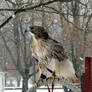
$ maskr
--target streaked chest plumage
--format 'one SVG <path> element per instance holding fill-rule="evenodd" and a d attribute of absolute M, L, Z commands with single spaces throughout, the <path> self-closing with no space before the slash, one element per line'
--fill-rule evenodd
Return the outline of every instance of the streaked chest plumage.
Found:
<path fill-rule="evenodd" d="M 47 59 L 48 51 L 49 51 L 49 47 L 47 43 L 43 41 L 39 40 L 38 42 L 34 37 L 32 44 L 31 45 L 32 52 L 36 54 L 40 60 L 40 62 L 42 58 L 44 60 Z"/>

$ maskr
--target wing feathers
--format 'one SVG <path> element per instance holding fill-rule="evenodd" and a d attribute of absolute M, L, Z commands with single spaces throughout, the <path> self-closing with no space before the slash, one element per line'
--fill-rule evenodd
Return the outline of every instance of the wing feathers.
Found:
<path fill-rule="evenodd" d="M 56 41 L 52 40 L 51 39 L 50 43 L 53 43 L 49 45 L 51 45 L 50 48 L 49 52 L 50 52 L 51 57 L 52 57 L 59 60 L 59 61 L 63 61 L 66 57 L 67 58 L 66 54 L 65 54 L 63 46 L 61 46 L 61 44 Z M 53 42 L 51 42 L 51 41 L 52 41 Z"/>

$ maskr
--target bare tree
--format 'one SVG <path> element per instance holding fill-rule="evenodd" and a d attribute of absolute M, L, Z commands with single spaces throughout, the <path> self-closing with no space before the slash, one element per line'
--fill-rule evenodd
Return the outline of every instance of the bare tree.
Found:
<path fill-rule="evenodd" d="M 92 15 L 90 13 L 90 9 L 92 10 L 91 4 L 90 0 L 86 3 L 82 1 L 78 0 L 77 1 L 75 0 L 49 0 L 47 1 L 43 0 L 39 0 L 35 2 L 33 1 L 35 0 L 28 0 L 28 2 L 21 0 L 14 0 L 17 2 L 13 2 L 12 0 L 7 0 L 8 4 L 9 7 L 6 7 L 0 8 L 0 16 L 3 16 L 1 17 L 0 28 L 0 40 L 1 40 L 5 43 L 1 46 L 4 46 L 6 50 L 2 56 L 4 61 L 3 63 L 2 62 L 2 69 L 6 69 L 3 71 L 7 71 L 7 67 L 8 65 L 3 64 L 4 63 L 8 61 L 10 61 L 9 64 L 12 62 L 12 66 L 19 72 L 23 79 L 23 87 L 22 91 L 25 92 L 28 88 L 28 81 L 30 77 L 30 76 L 34 75 L 34 83 L 36 79 L 35 73 L 37 72 L 36 69 L 36 65 L 35 67 L 36 62 L 34 62 L 31 59 L 30 42 L 28 42 L 24 33 L 24 30 L 30 26 L 31 25 L 41 25 L 48 29 L 49 34 L 56 40 L 57 40 L 65 45 L 64 46 L 68 55 L 70 55 L 72 61 L 73 61 L 75 69 L 79 76 L 81 76 L 81 73 L 84 72 L 84 61 L 85 55 L 91 55 L 92 47 L 91 48 L 92 42 L 92 40 L 89 40 L 89 35 L 92 31 L 91 23 L 92 22 L 91 19 Z M 30 75 L 30 67 L 33 67 L 33 73 L 32 71 Z M 64 85 L 64 88 L 67 92 L 67 89 Z M 66 2 L 68 1 L 73 1 L 71 2 Z M 11 48 L 11 44 L 12 46 L 14 48 Z M 7 56 L 5 60 L 5 58 L 6 54 Z M 8 14 L 5 13 L 8 12 Z M 9 60 L 7 59 L 8 57 L 9 59 Z M 85 11 L 84 9 L 85 7 Z"/>

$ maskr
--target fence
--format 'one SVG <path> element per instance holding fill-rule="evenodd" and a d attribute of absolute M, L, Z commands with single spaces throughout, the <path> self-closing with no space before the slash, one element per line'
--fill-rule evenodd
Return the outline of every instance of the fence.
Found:
<path fill-rule="evenodd" d="M 5 82 L 4 77 L 4 73 L 2 72 L 0 72 L 0 92 L 4 92 L 4 82 L 5 84 L 4 80 Z"/>

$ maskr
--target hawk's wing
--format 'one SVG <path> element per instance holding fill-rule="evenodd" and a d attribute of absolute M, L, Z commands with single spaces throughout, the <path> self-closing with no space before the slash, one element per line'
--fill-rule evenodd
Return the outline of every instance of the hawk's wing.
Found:
<path fill-rule="evenodd" d="M 65 54 L 63 46 L 58 42 L 54 40 L 51 40 L 51 44 L 49 52 L 50 51 L 51 58 L 52 57 L 59 60 L 59 61 L 63 61 L 66 57 L 67 58 L 66 54 Z"/>

